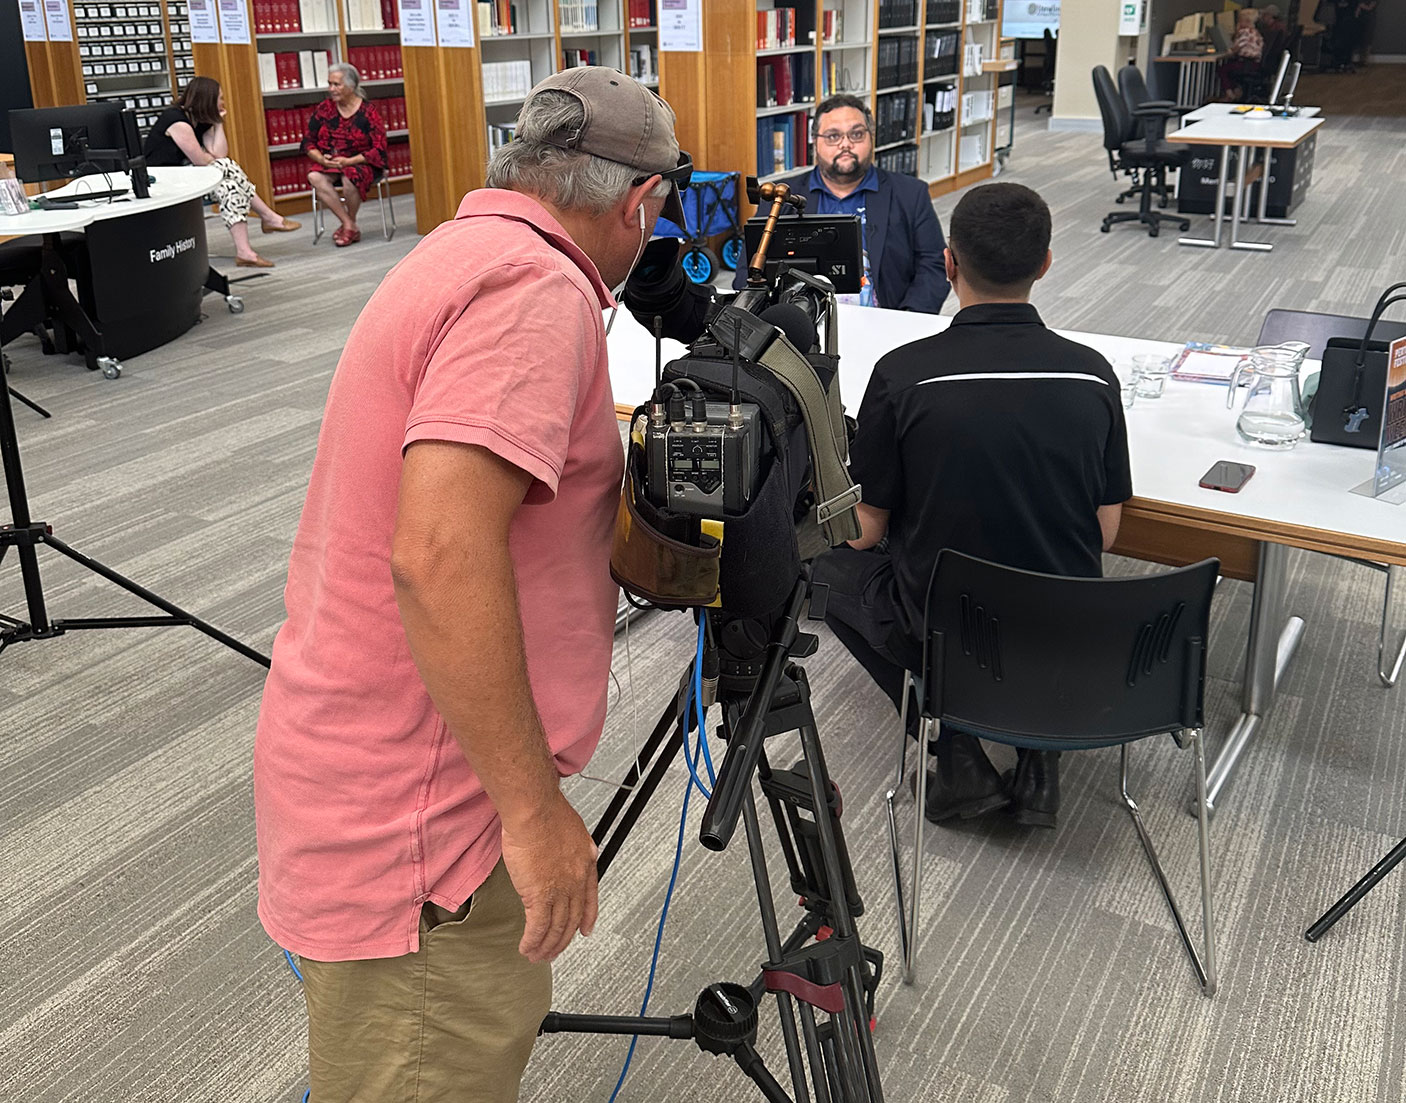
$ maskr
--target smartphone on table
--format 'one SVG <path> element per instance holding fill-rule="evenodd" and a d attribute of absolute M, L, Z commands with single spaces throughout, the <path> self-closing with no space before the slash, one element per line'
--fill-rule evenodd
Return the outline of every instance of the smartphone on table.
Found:
<path fill-rule="evenodd" d="M 1199 485 L 1203 488 L 1233 493 L 1237 493 L 1249 480 L 1255 472 L 1255 466 L 1231 461 L 1218 461 L 1200 478 Z"/>

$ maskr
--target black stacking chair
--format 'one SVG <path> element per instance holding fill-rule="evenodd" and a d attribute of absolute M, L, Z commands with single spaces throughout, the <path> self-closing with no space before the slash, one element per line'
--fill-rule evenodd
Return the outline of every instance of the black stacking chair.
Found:
<path fill-rule="evenodd" d="M 1017 570 L 945 550 L 939 552 L 925 602 L 922 669 L 906 677 L 898 781 L 886 797 L 905 982 L 913 982 L 919 924 L 927 763 L 918 755 L 911 891 L 905 908 L 894 796 L 901 790 L 908 742 L 906 716 L 911 687 L 920 713 L 919 747 L 928 747 L 946 723 L 984 739 L 1027 749 L 1060 751 L 1120 746 L 1120 794 L 1163 893 L 1204 995 L 1216 992 L 1211 860 L 1203 742 L 1204 675 L 1210 607 L 1219 567 L 1216 559 L 1153 575 L 1095 579 L 1062 577 Z M 1194 946 L 1128 784 L 1128 744 L 1166 733 L 1191 750 L 1197 799 L 1204 952 Z"/>
<path fill-rule="evenodd" d="M 1334 337 L 1360 341 L 1366 334 L 1371 321 L 1366 318 L 1275 308 L 1267 313 L 1256 341 L 1256 345 L 1272 345 L 1294 340 L 1309 344 L 1308 358 L 1321 359 L 1328 341 Z M 1395 585 L 1403 571 L 1401 567 L 1353 557 L 1340 557 L 1384 574 L 1386 578 L 1382 613 L 1379 628 L 1377 674 L 1384 688 L 1394 688 L 1406 661 L 1406 634 L 1392 650 L 1388 643 Z M 1406 322 L 1379 319 L 1373 331 L 1374 340 L 1392 341 L 1406 336 Z"/>
<path fill-rule="evenodd" d="M 1115 180 L 1121 172 L 1132 176 L 1140 199 L 1139 210 L 1109 213 L 1102 221 L 1101 231 L 1107 233 L 1115 222 L 1135 221 L 1147 226 L 1149 236 L 1158 237 L 1162 220 L 1174 221 L 1184 232 L 1190 229 L 1190 221 L 1179 216 L 1152 211 L 1151 205 L 1152 190 L 1168 168 L 1180 168 L 1191 158 L 1190 146 L 1166 143 L 1164 135 L 1166 119 L 1177 112 L 1174 106 L 1167 107 L 1146 105 L 1132 113 L 1115 87 L 1107 67 L 1099 66 L 1093 69 L 1093 81 L 1103 123 L 1104 143 Z M 1135 119 L 1144 122 L 1144 137 L 1135 138 Z"/>

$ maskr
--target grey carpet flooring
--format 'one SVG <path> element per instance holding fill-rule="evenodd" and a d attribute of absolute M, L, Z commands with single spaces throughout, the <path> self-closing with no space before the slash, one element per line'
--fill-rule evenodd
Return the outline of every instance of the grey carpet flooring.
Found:
<path fill-rule="evenodd" d="M 1310 623 L 1280 700 L 1213 825 L 1223 988 L 1212 1001 L 1200 997 L 1116 794 L 1116 754 L 1070 756 L 1058 832 L 1024 832 L 998 816 L 928 833 L 920 982 L 901 987 L 881 811 L 894 742 L 890 708 L 822 628 L 820 653 L 808 663 L 830 767 L 846 795 L 846 832 L 868 908 L 860 932 L 889 956 L 876 1038 L 889 1099 L 972 1103 L 1162 1101 L 1396 1103 L 1406 1071 L 1402 945 L 1406 879 L 1398 871 L 1318 946 L 1303 942 L 1301 929 L 1406 831 L 1406 708 L 1372 674 L 1381 578 L 1361 567 L 1305 553 L 1291 557 L 1292 609 Z M 23 1101 L 297 1101 L 306 1082 L 303 1011 L 296 980 L 256 922 L 249 764 L 262 670 L 187 629 L 73 634 L 9 649 L 0 661 L 0 1099 Z M 116 383 L 17 341 L 10 383 L 55 411 L 53 422 L 16 410 L 33 508 L 70 543 L 265 650 L 281 619 L 281 585 L 331 370 L 353 319 L 381 276 L 416 240 L 407 232 L 340 251 L 300 234 L 259 240 L 279 267 L 243 288 L 249 310 L 235 317 L 212 297 L 205 322 L 177 342 L 129 363 Z M 1395 193 L 1406 146 L 1398 119 L 1335 119 L 1322 135 L 1315 186 L 1295 228 L 1274 228 L 1275 254 L 1209 254 L 1123 228 L 1096 232 L 1115 190 L 1095 135 L 1045 133 L 1024 107 L 1009 176 L 1040 189 L 1056 212 L 1056 265 L 1035 298 L 1052 325 L 1157 337 L 1248 341 L 1268 306 L 1360 312 L 1399 271 L 1406 222 Z M 676 767 L 603 884 L 601 927 L 562 958 L 555 976 L 558 1008 L 623 1014 L 638 1009 L 676 838 L 684 774 Z M 695 803 L 651 1005 L 660 1015 L 685 1011 L 706 982 L 750 978 L 763 953 L 751 880 L 741 843 L 718 855 L 697 846 Z M 655 614 L 617 640 L 616 690 L 592 777 L 617 779 L 669 694 L 691 645 L 686 619 Z M 1184 904 L 1196 909 L 1189 756 L 1164 740 L 1134 755 L 1135 785 Z M 755 1099 L 735 1069 L 681 1043 L 642 1039 L 621 1100 Z M 620 1039 L 551 1037 L 536 1048 L 522 1096 L 525 1101 L 607 1100 L 627 1048 Z M 1213 747 L 1235 716 L 1250 590 L 1230 581 L 1215 600 L 1208 700 Z M 134 600 L 50 553 L 42 559 L 51 616 L 145 612 Z M 590 821 L 611 795 L 607 783 L 577 778 L 569 791 Z M 0 612 L 22 612 L 14 559 L 0 565 Z M 766 1015 L 761 1046 L 777 1055 L 775 1015 Z M 771 756 L 784 763 L 794 750 L 783 736 Z"/>

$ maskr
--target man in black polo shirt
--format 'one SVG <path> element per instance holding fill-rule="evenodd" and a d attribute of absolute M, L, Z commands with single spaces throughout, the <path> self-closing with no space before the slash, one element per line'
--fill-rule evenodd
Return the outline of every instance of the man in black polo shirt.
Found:
<path fill-rule="evenodd" d="M 1132 493 L 1125 427 L 1116 376 L 1100 354 L 1048 331 L 1028 299 L 1032 286 L 1050 267 L 1050 210 L 1035 192 L 1017 184 L 999 183 L 974 188 L 959 202 L 951 219 L 944 263 L 961 308 L 946 331 L 896 349 L 878 361 L 861 404 L 850 470 L 863 489 L 861 538 L 816 560 L 815 579 L 830 586 L 826 623 L 897 705 L 900 701 L 904 668 L 917 669 L 924 600 L 937 554 L 944 547 L 1018 568 L 1070 576 L 1100 577 L 1102 551 L 1112 546 L 1124 502 Z M 928 781 L 926 814 L 934 823 L 954 816 L 969 818 L 1010 804 L 1023 825 L 1054 827 L 1058 805 L 1057 753 L 1021 751 L 1014 775 L 1002 779 L 971 735 L 945 729 L 937 742 L 937 772 Z"/>

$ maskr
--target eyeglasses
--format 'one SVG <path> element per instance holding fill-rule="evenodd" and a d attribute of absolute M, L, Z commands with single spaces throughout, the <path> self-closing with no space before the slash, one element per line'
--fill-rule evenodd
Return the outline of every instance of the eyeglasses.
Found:
<path fill-rule="evenodd" d="M 689 186 L 694 167 L 690 154 L 681 150 L 675 168 L 658 173 L 664 181 L 672 183 L 681 191 Z M 641 176 L 634 179 L 633 183 L 636 187 L 644 182 L 650 177 L 646 176 Z"/>
<path fill-rule="evenodd" d="M 847 140 L 851 146 L 858 146 L 865 142 L 869 135 L 868 127 L 856 127 L 846 132 L 838 131 L 827 131 L 817 135 L 818 141 L 830 147 L 835 147 Z"/>

